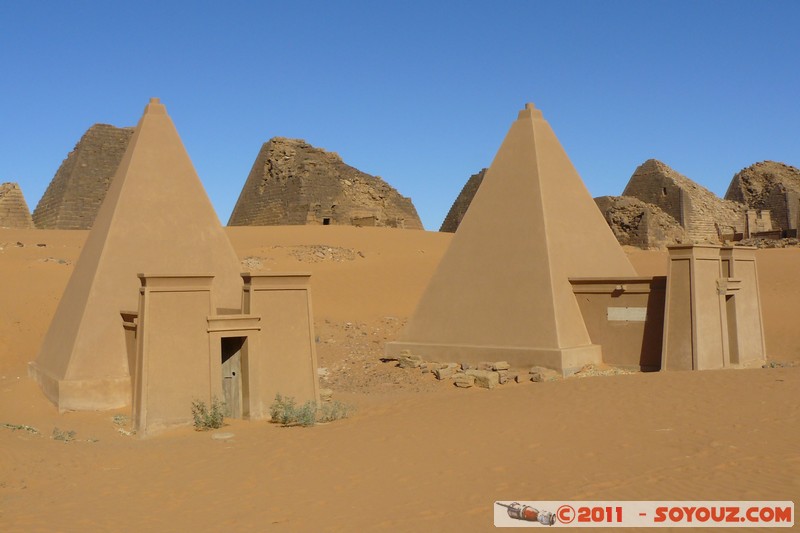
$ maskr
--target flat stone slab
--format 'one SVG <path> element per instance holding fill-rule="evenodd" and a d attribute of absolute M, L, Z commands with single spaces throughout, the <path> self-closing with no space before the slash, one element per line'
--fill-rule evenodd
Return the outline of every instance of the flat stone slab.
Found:
<path fill-rule="evenodd" d="M 213 433 L 210 437 L 214 440 L 227 440 L 231 439 L 235 436 L 233 433 L 227 432 L 219 432 L 217 433 Z"/>

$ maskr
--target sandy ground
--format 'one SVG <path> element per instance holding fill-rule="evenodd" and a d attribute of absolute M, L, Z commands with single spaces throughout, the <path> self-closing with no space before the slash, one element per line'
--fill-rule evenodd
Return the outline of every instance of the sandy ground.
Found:
<path fill-rule="evenodd" d="M 319 364 L 329 372 L 320 384 L 335 390 L 335 397 L 358 408 L 351 418 L 311 428 L 283 428 L 264 422 L 227 421 L 232 440 L 214 440 L 213 435 L 184 428 L 146 441 L 124 435 L 112 418 L 128 411 L 59 414 L 26 376 L 26 365 L 35 355 L 85 238 L 86 231 L 0 230 L 0 531 L 215 531 L 224 529 L 253 531 L 480 531 L 492 529 L 494 500 L 800 500 L 800 367 L 744 370 L 637 374 L 506 385 L 494 390 L 457 389 L 426 375 L 381 362 L 383 344 L 398 334 L 448 243 L 451 235 L 420 231 L 326 227 L 228 228 L 244 269 L 311 272 Z M 757 255 L 769 358 L 783 362 L 800 361 L 796 321 L 800 313 L 800 249 L 760 250 Z M 666 253 L 626 250 L 642 276 L 665 274 Z M 76 432 L 70 442 L 51 439 L 54 429 Z M 28 426 L 39 430 L 10 429 L 3 424 Z"/>

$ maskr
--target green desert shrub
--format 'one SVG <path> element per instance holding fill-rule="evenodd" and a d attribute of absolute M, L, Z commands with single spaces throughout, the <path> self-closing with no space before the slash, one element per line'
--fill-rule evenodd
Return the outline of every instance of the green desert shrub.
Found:
<path fill-rule="evenodd" d="M 329 403 L 323 403 L 317 413 L 317 422 L 329 422 L 349 417 L 353 410 L 352 406 L 339 402 L 337 399 Z"/>
<path fill-rule="evenodd" d="M 62 431 L 58 427 L 54 427 L 51 437 L 52 439 L 61 441 L 65 442 L 69 442 L 75 440 L 76 432 L 72 430 Z"/>
<path fill-rule="evenodd" d="M 215 397 L 212 400 L 210 409 L 206 406 L 205 402 L 198 400 L 194 400 L 191 407 L 194 426 L 197 431 L 205 431 L 213 429 L 218 429 L 224 425 L 224 418 L 225 402 Z"/>
<path fill-rule="evenodd" d="M 279 423 L 284 426 L 300 425 L 305 427 L 314 425 L 316 421 L 316 407 L 313 401 L 309 401 L 298 407 L 293 397 L 285 397 L 278 393 L 270 407 L 270 415 L 273 422 Z"/>
<path fill-rule="evenodd" d="M 327 404 L 317 409 L 314 401 L 310 400 L 297 407 L 294 397 L 287 397 L 277 394 L 274 401 L 270 407 L 270 415 L 273 422 L 286 426 L 292 426 L 297 425 L 305 427 L 312 426 L 319 422 L 327 422 L 347 417 L 352 410 L 349 406 L 337 401 Z"/>

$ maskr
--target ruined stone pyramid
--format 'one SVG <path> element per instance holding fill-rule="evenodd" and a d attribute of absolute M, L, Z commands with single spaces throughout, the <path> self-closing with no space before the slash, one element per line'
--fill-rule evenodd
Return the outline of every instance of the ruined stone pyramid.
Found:
<path fill-rule="evenodd" d="M 593 199 L 600 210 L 618 241 L 622 245 L 635 246 L 644 249 L 665 249 L 670 245 L 687 241 L 685 229 L 673 218 L 656 205 L 644 202 L 635 197 L 625 196 L 603 196 Z"/>
<path fill-rule="evenodd" d="M 140 284 L 136 274 L 174 275 L 193 274 L 214 275 L 215 307 L 240 308 L 241 296 L 240 263 L 219 221 L 164 105 L 153 98 L 147 106 L 124 155 L 53 318 L 37 358 L 29 367 L 29 373 L 38 381 L 45 393 L 62 411 L 113 408 L 128 405 L 131 400 L 131 368 L 120 311 L 136 311 Z"/>
<path fill-rule="evenodd" d="M 745 206 L 736 202 L 720 199 L 712 192 L 658 160 L 650 159 L 637 168 L 623 191 L 623 196 L 630 196 L 655 205 L 677 220 L 686 231 L 686 236 L 689 242 L 716 244 L 720 242 L 719 233 L 731 234 L 743 231 Z"/>
<path fill-rule="evenodd" d="M 448 232 L 452 233 L 456 232 L 477 191 L 481 184 L 485 175 L 487 169 L 483 169 L 476 174 L 472 175 L 464 186 L 448 212 L 440 228 L 439 232 Z"/>
<path fill-rule="evenodd" d="M 601 361 L 601 347 L 592 344 L 569 280 L 573 277 L 628 277 L 636 274 L 555 135 L 539 110 L 528 104 L 512 125 L 440 264 L 398 342 L 387 344 L 387 353 L 394 356 L 407 349 L 429 361 L 459 361 L 472 362 L 505 360 L 517 367 L 538 364 L 566 372 L 572 371 L 588 363 Z"/>
<path fill-rule="evenodd" d="M 383 226 L 413 229 L 423 229 L 420 219 L 410 199 L 403 196 L 379 177 L 364 173 L 344 163 L 337 154 L 314 147 L 302 140 L 275 137 L 262 146 L 228 222 L 229 226 L 250 225 L 296 225 L 311 224 L 334 225 Z"/>
<path fill-rule="evenodd" d="M 105 124 L 94 124 L 82 137 L 73 150 L 62 163 L 36 207 L 32 218 L 39 229 L 90 229 L 106 194 L 111 180 L 115 174 L 133 133 L 133 128 L 119 128 Z"/>
<path fill-rule="evenodd" d="M 34 226 L 30 212 L 21 190 L 17 183 L 4 183 L 0 185 L 0 227 L 9 228 L 33 228 Z"/>
<path fill-rule="evenodd" d="M 725 199 L 743 203 L 751 209 L 769 210 L 773 229 L 783 231 L 797 229 L 800 216 L 800 169 L 783 163 L 771 161 L 763 161 L 752 165 L 738 172 L 733 178 L 725 195 Z"/>

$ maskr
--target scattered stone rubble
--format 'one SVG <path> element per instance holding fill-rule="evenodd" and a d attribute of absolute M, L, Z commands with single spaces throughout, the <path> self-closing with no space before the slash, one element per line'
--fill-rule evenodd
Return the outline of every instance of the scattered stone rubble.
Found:
<path fill-rule="evenodd" d="M 355 260 L 357 257 L 364 258 L 364 254 L 360 251 L 347 248 L 319 244 L 317 245 L 301 245 L 289 247 L 291 255 L 297 260 L 305 262 L 313 262 L 332 261 L 336 262 L 351 261 Z"/>
<path fill-rule="evenodd" d="M 247 256 L 241 262 L 243 269 L 252 271 L 267 270 L 275 262 L 275 258 L 287 254 L 299 262 L 313 263 L 326 262 L 339 262 L 352 261 L 366 257 L 362 251 L 349 248 L 333 246 L 322 244 L 312 245 L 274 246 L 268 248 L 269 256 Z"/>
<path fill-rule="evenodd" d="M 526 372 L 513 370 L 507 361 L 481 362 L 474 366 L 468 363 L 442 362 L 434 362 L 426 361 L 420 356 L 412 353 L 408 350 L 404 350 L 395 358 L 385 359 L 385 361 L 395 361 L 399 368 L 410 369 L 418 369 L 424 374 L 432 374 L 435 379 L 440 381 L 451 380 L 454 386 L 462 388 L 478 387 L 488 389 L 493 389 L 500 385 L 509 383 L 557 381 L 563 378 L 560 372 L 540 366 L 534 366 Z M 639 371 L 603 365 L 588 364 L 567 378 L 582 378 L 586 377 L 631 374 Z"/>
<path fill-rule="evenodd" d="M 595 202 L 603 214 L 606 221 L 620 244 L 638 247 L 644 249 L 665 249 L 667 245 L 686 242 L 687 238 L 685 229 L 670 215 L 654 204 L 644 202 L 634 197 L 622 196 L 604 196 L 595 198 Z"/>
<path fill-rule="evenodd" d="M 756 238 L 744 239 L 735 243 L 737 246 L 751 246 L 759 248 L 788 248 L 800 246 L 800 239 L 794 238 L 788 238 L 774 239 L 763 237 L 754 237 Z"/>

